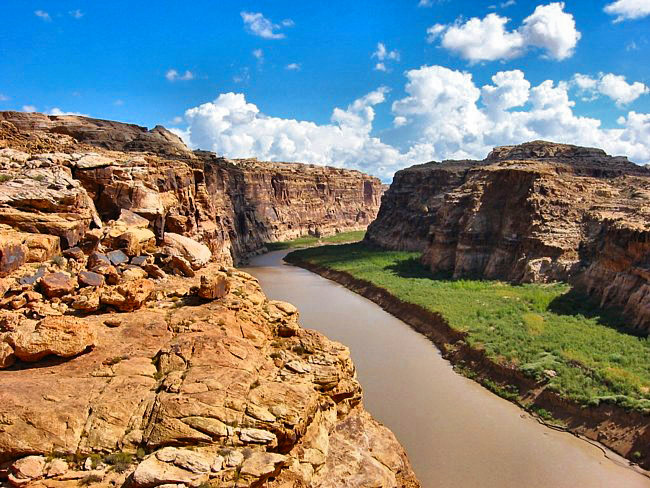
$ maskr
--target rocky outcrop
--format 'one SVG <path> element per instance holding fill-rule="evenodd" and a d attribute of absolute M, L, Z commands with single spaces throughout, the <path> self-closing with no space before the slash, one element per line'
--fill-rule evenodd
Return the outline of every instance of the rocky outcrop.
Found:
<path fill-rule="evenodd" d="M 455 277 L 479 277 L 517 282 L 573 281 L 604 304 L 623 307 L 635 326 L 644 330 L 650 329 L 648 234 L 650 230 L 650 171 L 621 157 L 610 157 L 600 150 L 538 141 L 520 145 L 496 148 L 484 161 L 451 161 L 419 165 L 398 172 L 390 188 L 386 193 L 377 219 L 368 229 L 368 241 L 387 248 L 423 251 L 423 260 L 435 272 L 449 273 Z"/>
<path fill-rule="evenodd" d="M 151 131 L 90 119 L 4 113 L 0 119 L 0 376 L 0 485 L 61 488 L 78 485 L 152 487 L 325 487 L 336 486 L 419 487 L 405 453 L 393 434 L 363 410 L 362 394 L 348 348 L 298 324 L 298 310 L 289 303 L 267 300 L 255 278 L 228 265 L 260 249 L 270 240 L 363 227 L 375 213 L 381 189 L 378 181 L 357 172 L 300 165 L 221 160 L 213 155 L 176 150 L 178 142 L 160 130 Z"/>
<path fill-rule="evenodd" d="M 393 435 L 361 409 L 361 392 L 347 348 L 297 324 L 298 313 L 292 305 L 267 300 L 253 276 L 212 263 L 200 271 L 204 277 L 217 277 L 228 282 L 217 301 L 196 296 L 208 278 L 167 277 L 155 284 L 155 298 L 149 306 L 121 316 L 117 322 L 111 312 L 76 318 L 51 317 L 47 325 L 58 323 L 55 332 L 72 329 L 91 333 L 93 349 L 68 361 L 49 361 L 39 355 L 40 367 L 3 370 L 0 391 L 0 461 L 11 461 L 9 482 L 16 486 L 28 486 L 46 477 L 50 487 L 65 486 L 67 481 L 93 475 L 100 486 L 129 482 L 142 488 L 171 483 L 198 486 L 208 481 L 214 486 L 314 486 L 418 486 L 405 454 Z M 47 474 L 51 461 L 42 457 L 54 452 L 60 460 L 73 462 L 68 469 Z M 36 326 L 39 339 L 30 343 L 42 344 L 44 324 Z M 119 470 L 115 462 L 115 451 L 121 455 Z M 15 350 L 22 360 L 22 347 Z"/>
<path fill-rule="evenodd" d="M 0 221 L 24 230 L 60 236 L 65 247 L 74 246 L 88 229 L 100 227 L 104 221 L 117 219 L 125 208 L 146 219 L 147 225 L 160 241 L 165 232 L 186 235 L 208 246 L 215 257 L 226 263 L 236 263 L 262 250 L 265 243 L 292 239 L 306 235 L 327 235 L 342 231 L 364 229 L 375 218 L 383 191 L 380 180 L 356 171 L 304 164 L 260 162 L 254 159 L 230 160 L 202 151 L 190 152 L 177 137 L 158 127 L 150 131 L 136 126 L 74 116 L 50 116 L 12 112 L 0 112 L 0 208 Z M 36 199 L 27 198 L 36 191 Z"/>

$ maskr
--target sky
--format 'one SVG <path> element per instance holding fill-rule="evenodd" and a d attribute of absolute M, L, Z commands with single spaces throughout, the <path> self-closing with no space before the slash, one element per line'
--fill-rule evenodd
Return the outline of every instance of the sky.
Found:
<path fill-rule="evenodd" d="M 35 1 L 0 0 L 0 110 L 36 111 L 56 115 L 72 113 L 154 127 L 160 123 L 178 134 L 191 146 L 234 158 L 249 157 L 277 161 L 296 161 L 359 169 L 388 181 L 398 169 L 431 160 L 484 158 L 493 147 L 539 139 L 598 147 L 641 164 L 650 163 L 650 0 L 531 1 L 517 0 L 365 0 L 324 2 L 276 0 L 242 1 L 160 1 L 152 8 L 149 3 L 116 0 L 107 2 L 77 0 Z"/>

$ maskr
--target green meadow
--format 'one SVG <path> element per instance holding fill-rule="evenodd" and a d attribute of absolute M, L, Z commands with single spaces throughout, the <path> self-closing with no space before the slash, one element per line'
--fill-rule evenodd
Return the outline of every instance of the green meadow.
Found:
<path fill-rule="evenodd" d="M 270 252 L 271 251 L 309 247 L 322 244 L 333 244 L 348 243 L 360 241 L 365 237 L 366 231 L 348 231 L 325 237 L 306 236 L 294 240 L 268 243 L 264 244 Z"/>
<path fill-rule="evenodd" d="M 601 309 L 588 298 L 562 283 L 544 285 L 534 284 L 515 285 L 497 281 L 458 279 L 433 275 L 419 260 L 419 253 L 381 250 L 359 243 L 317 247 L 291 252 L 288 261 L 299 259 L 350 274 L 384 289 L 403 301 L 419 305 L 444 317 L 452 328 L 467 333 L 466 341 L 475 348 L 483 349 L 492 361 L 517 368 L 561 395 L 585 405 L 597 405 L 602 402 L 614 403 L 629 409 L 650 412 L 650 343 L 647 337 L 639 337 L 626 328 L 626 320 L 616 311 Z"/>

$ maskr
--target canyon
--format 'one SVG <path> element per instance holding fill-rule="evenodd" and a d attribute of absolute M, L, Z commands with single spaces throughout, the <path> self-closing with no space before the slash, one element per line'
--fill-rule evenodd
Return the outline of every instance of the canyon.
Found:
<path fill-rule="evenodd" d="M 366 241 L 388 249 L 422 251 L 424 261 L 434 273 L 443 273 L 458 278 L 468 277 L 504 280 L 517 283 L 569 282 L 596 299 L 601 306 L 621 309 L 628 319 L 630 326 L 646 333 L 650 330 L 650 169 L 631 163 L 624 157 L 609 157 L 603 150 L 539 141 L 514 146 L 497 147 L 482 161 L 452 161 L 426 163 L 398 171 L 391 186 L 386 192 L 377 218 L 368 228 Z"/>
<path fill-rule="evenodd" d="M 267 298 L 255 278 L 231 266 L 265 250 L 265 243 L 307 235 L 322 235 L 363 228 L 375 217 L 383 189 L 379 180 L 359 172 L 312 165 L 225 159 L 210 153 L 190 151 L 179 138 L 160 126 L 150 130 L 136 126 L 81 117 L 0 112 L 0 483 L 16 487 L 117 486 L 219 486 L 256 487 L 419 486 L 405 452 L 391 431 L 372 418 L 363 406 L 361 387 L 348 348 L 298 324 L 299 311 L 292 304 Z"/>
<path fill-rule="evenodd" d="M 14 112 L 0 112 L 0 142 L 6 148 L 0 158 L 9 179 L 12 170 L 27 169 L 23 179 L 4 182 L 0 222 L 24 230 L 59 236 L 66 246 L 74 246 L 84 232 L 100 222 L 118 218 L 121 209 L 130 210 L 148 218 L 160 233 L 165 230 L 189 236 L 206 244 L 220 262 L 228 264 L 238 263 L 263 250 L 265 243 L 292 239 L 306 235 L 328 235 L 343 231 L 364 229 L 375 218 L 384 189 L 380 180 L 357 171 L 305 164 L 261 162 L 254 159 L 230 160 L 205 151 L 190 151 L 177 136 L 159 126 L 151 130 L 133 125 L 76 116 L 52 116 Z M 46 189 L 54 181 L 65 184 L 65 194 Z M 32 191 L 48 201 L 31 201 Z"/>

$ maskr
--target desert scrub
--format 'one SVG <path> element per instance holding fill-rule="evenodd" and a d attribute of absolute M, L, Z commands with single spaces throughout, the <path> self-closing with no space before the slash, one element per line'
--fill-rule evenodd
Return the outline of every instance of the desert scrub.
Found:
<path fill-rule="evenodd" d="M 118 473 L 122 473 L 126 471 L 132 463 L 133 459 L 133 454 L 124 452 L 118 452 L 109 455 L 104 458 L 104 460 L 108 465 L 112 466 L 113 470 Z"/>
<path fill-rule="evenodd" d="M 327 268 L 344 272 L 384 289 L 404 302 L 412 303 L 442 315 L 453 329 L 466 333 L 465 341 L 471 346 L 483 350 L 491 361 L 515 368 L 564 397 L 585 405 L 597 405 L 601 403 L 614 403 L 629 409 L 650 412 L 650 341 L 631 332 L 623 316 L 614 310 L 602 310 L 588 298 L 563 283 L 515 285 L 498 281 L 462 279 L 454 280 L 448 276 L 434 275 L 420 261 L 420 253 L 383 250 L 357 243 L 334 246 L 325 246 L 295 251 L 287 256 L 287 261 L 305 261 Z"/>
<path fill-rule="evenodd" d="M 80 486 L 87 486 L 96 483 L 101 482 L 103 478 L 100 476 L 96 474 L 91 474 L 86 476 L 79 481 Z"/>
<path fill-rule="evenodd" d="M 306 236 L 289 241 L 266 243 L 265 245 L 269 251 L 273 251 L 286 249 L 310 247 L 319 244 L 324 244 L 347 243 L 361 241 L 365 236 L 366 231 L 348 231 L 325 237 Z"/>

